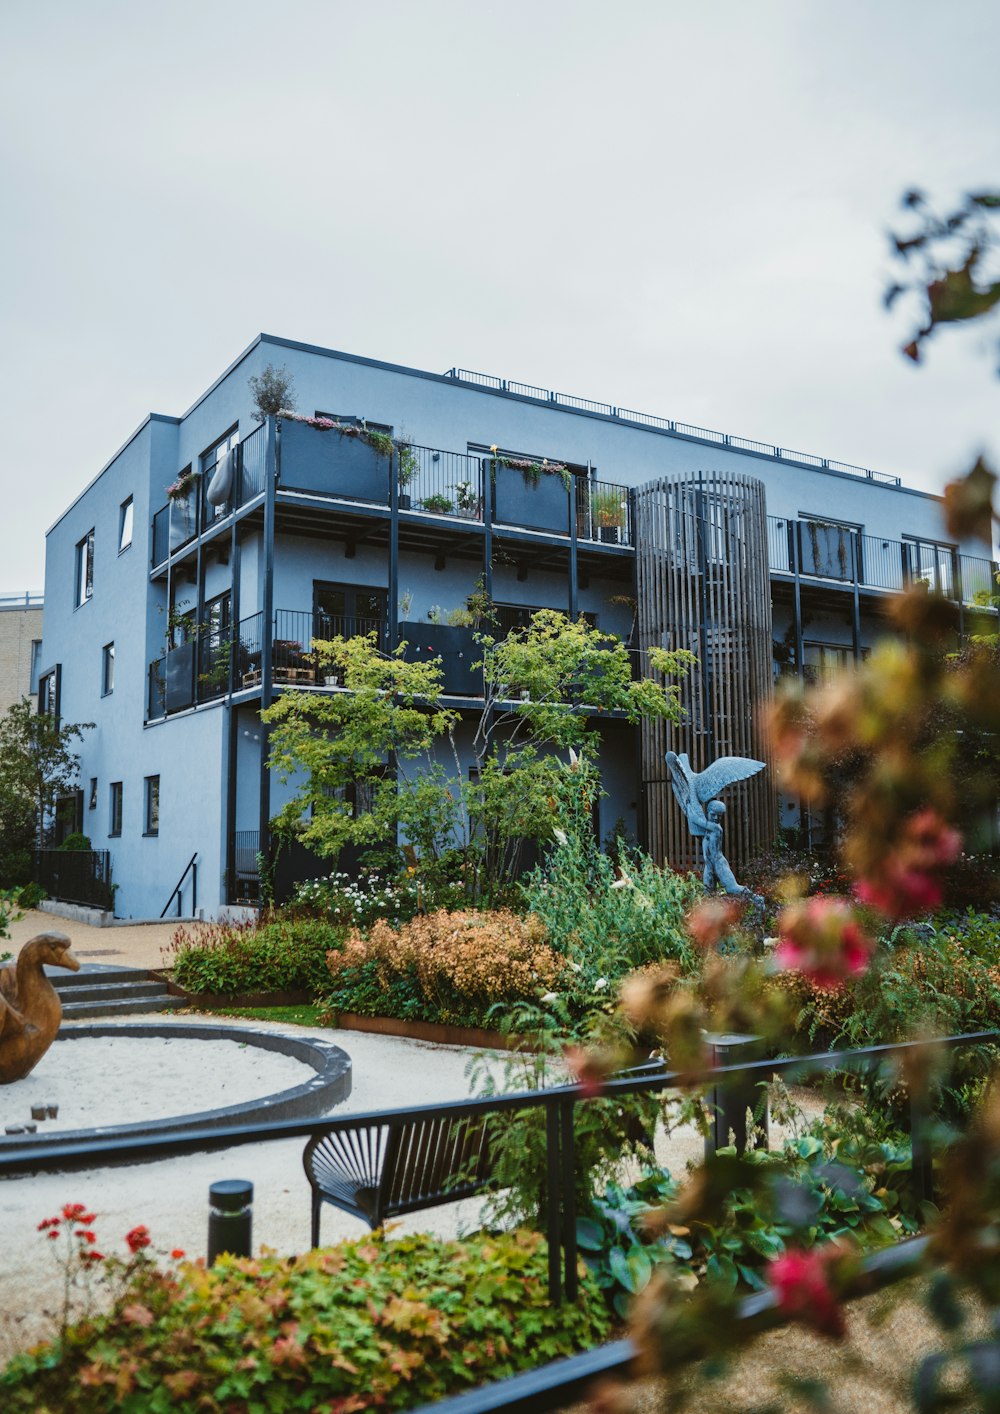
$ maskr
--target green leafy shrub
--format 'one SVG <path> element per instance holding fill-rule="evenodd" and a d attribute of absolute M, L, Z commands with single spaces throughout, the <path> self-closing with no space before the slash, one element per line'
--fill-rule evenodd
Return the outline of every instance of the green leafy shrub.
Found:
<path fill-rule="evenodd" d="M 382 919 L 366 934 L 352 932 L 342 948 L 330 952 L 327 964 L 334 983 L 329 995 L 330 1007 L 339 1010 L 469 1026 L 486 1025 L 492 1007 L 546 994 L 563 972 L 566 964 L 546 943 L 544 930 L 537 919 L 499 910 L 449 912 L 443 909 L 411 920 L 397 929 Z"/>
<path fill-rule="evenodd" d="M 71 852 L 91 850 L 91 842 L 88 836 L 80 832 L 73 832 L 68 834 L 61 844 L 56 847 L 61 851 Z"/>
<path fill-rule="evenodd" d="M 298 883 L 291 901 L 292 910 L 305 911 L 350 928 L 367 928 L 384 917 L 397 925 L 414 917 L 421 906 L 421 890 L 412 873 L 403 872 L 387 874 L 377 869 L 361 867 L 355 876 L 340 872 Z"/>
<path fill-rule="evenodd" d="M 725 1193 L 714 1214 L 684 1221 L 681 1212 L 673 1224 L 649 1221 L 656 1210 L 676 1208 L 680 1187 L 665 1169 L 652 1169 L 628 1188 L 610 1185 L 577 1224 L 578 1241 L 589 1267 L 617 1314 L 625 1317 L 631 1298 L 648 1285 L 656 1265 L 670 1265 L 674 1275 L 720 1283 L 727 1289 L 763 1290 L 766 1265 L 790 1246 L 800 1249 L 849 1235 L 862 1248 L 886 1245 L 918 1231 L 924 1216 L 915 1199 L 911 1183 L 911 1158 L 908 1142 L 846 1136 L 821 1125 L 775 1152 L 757 1151 L 738 1158 L 735 1149 L 719 1150 L 719 1161 L 727 1171 Z"/>
<path fill-rule="evenodd" d="M 605 1337 L 609 1323 L 597 1288 L 584 1270 L 577 1304 L 551 1307 L 547 1291 L 547 1255 L 543 1239 L 534 1233 L 519 1232 L 496 1237 L 479 1235 L 461 1243 L 421 1235 L 388 1240 L 376 1235 L 291 1258 L 223 1259 L 211 1269 L 184 1263 L 173 1273 L 142 1266 L 109 1313 L 71 1326 L 62 1338 L 15 1357 L 0 1375 L 0 1405 L 7 1414 L 38 1414 L 71 1408 L 79 1414 L 159 1414 L 180 1408 L 219 1411 L 332 1409 L 339 1412 L 410 1408 L 587 1348 Z"/>
<path fill-rule="evenodd" d="M 18 906 L 23 909 L 32 909 L 37 908 L 38 904 L 47 897 L 46 891 L 38 884 L 34 882 L 29 882 L 16 891 Z"/>
<path fill-rule="evenodd" d="M 233 994 L 279 991 L 305 991 L 316 997 L 328 986 L 327 954 L 341 946 L 346 929 L 317 919 L 299 919 L 274 915 L 255 923 L 240 924 L 220 923 L 177 928 L 170 943 L 174 981 L 188 991 Z"/>
<path fill-rule="evenodd" d="M 603 979 L 609 985 L 648 963 L 674 959 L 687 969 L 695 965 L 695 950 L 684 928 L 685 914 L 703 894 L 695 878 L 657 867 L 647 855 L 636 851 L 616 865 L 609 856 L 600 851 L 592 837 L 577 831 L 560 835 L 543 865 L 530 874 L 522 888 L 526 907 L 543 923 L 551 946 L 575 962 L 576 990 L 581 1003 L 593 1001 L 596 984 Z"/>

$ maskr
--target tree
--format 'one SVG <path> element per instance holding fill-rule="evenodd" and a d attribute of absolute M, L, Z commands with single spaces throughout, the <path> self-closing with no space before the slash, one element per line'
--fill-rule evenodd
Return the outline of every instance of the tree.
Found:
<path fill-rule="evenodd" d="M 268 416 L 275 416 L 282 411 L 294 411 L 295 406 L 294 385 L 293 377 L 283 365 L 279 370 L 269 363 L 261 374 L 251 377 L 247 382 L 255 404 L 254 420 L 262 424 Z"/>
<path fill-rule="evenodd" d="M 460 882 L 466 896 L 494 899 L 517 873 L 526 841 L 551 839 L 556 828 L 590 809 L 600 791 L 597 765 L 600 737 L 592 719 L 613 714 L 632 724 L 649 717 L 679 717 L 678 688 L 665 682 L 693 661 L 689 653 L 650 649 L 650 663 L 663 680 L 633 679 L 629 652 L 618 638 L 548 609 L 501 641 L 477 634 L 483 652 L 484 704 L 475 736 L 471 777 L 464 772 L 455 738 L 460 714 L 442 707 L 440 661 L 407 662 L 403 644 L 390 655 L 379 652 L 375 636 L 315 643 L 320 671 L 340 673 L 348 692 L 341 694 L 287 694 L 261 715 L 273 730 L 270 762 L 283 782 L 298 780 L 297 792 L 273 821 L 278 835 L 295 836 L 322 855 L 333 858 L 347 845 L 391 850 L 401 832 L 410 864 L 428 885 Z"/>
<path fill-rule="evenodd" d="M 37 713 L 27 698 L 21 698 L 0 721 L 0 822 L 32 820 L 36 846 L 42 847 L 46 823 L 53 814 L 58 799 L 77 787 L 79 758 L 73 748 L 76 740 L 93 727 L 92 723 L 60 724 L 56 718 L 46 713 Z"/>

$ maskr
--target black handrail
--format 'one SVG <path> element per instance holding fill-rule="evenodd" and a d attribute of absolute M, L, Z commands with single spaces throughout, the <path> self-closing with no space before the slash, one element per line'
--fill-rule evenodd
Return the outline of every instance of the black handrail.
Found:
<path fill-rule="evenodd" d="M 163 920 L 175 897 L 177 898 L 177 916 L 182 917 L 182 891 L 185 880 L 189 871 L 192 872 L 192 916 L 197 912 L 197 850 L 192 856 L 184 870 L 177 884 L 168 899 L 160 916 Z"/>

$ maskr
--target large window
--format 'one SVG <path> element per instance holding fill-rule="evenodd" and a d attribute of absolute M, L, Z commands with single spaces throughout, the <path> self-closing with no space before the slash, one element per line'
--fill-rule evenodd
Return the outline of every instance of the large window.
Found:
<path fill-rule="evenodd" d="M 91 598 L 93 593 L 94 530 L 93 529 L 76 545 L 75 588 L 75 603 L 78 608 Z"/>
<path fill-rule="evenodd" d="M 119 523 L 119 540 L 118 549 L 120 554 L 131 545 L 133 536 L 133 499 L 130 495 L 120 506 Z"/>
<path fill-rule="evenodd" d="M 955 598 L 957 581 L 956 568 L 958 549 L 953 545 L 914 538 L 904 537 L 904 546 L 909 581 L 925 583 L 929 590 L 950 598 Z"/>
<path fill-rule="evenodd" d="M 102 686 L 101 690 L 102 696 L 110 695 L 114 689 L 115 667 L 115 646 L 112 642 L 105 645 L 102 650 Z"/>
<path fill-rule="evenodd" d="M 384 647 L 385 629 L 387 610 L 387 591 L 380 588 L 367 588 L 315 581 L 313 593 L 314 620 L 313 637 L 327 639 L 338 635 L 349 638 L 377 631 L 379 645 Z"/>
<path fill-rule="evenodd" d="M 38 710 L 40 714 L 47 714 L 59 720 L 61 707 L 61 665 L 57 665 L 46 673 L 40 676 L 38 684 Z"/>
<path fill-rule="evenodd" d="M 144 835 L 149 836 L 158 835 L 159 815 L 160 775 L 145 777 L 144 826 Z"/>
<path fill-rule="evenodd" d="M 123 804 L 123 785 L 120 781 L 110 783 L 109 794 L 109 827 L 108 834 L 113 837 L 120 836 L 122 832 Z"/>

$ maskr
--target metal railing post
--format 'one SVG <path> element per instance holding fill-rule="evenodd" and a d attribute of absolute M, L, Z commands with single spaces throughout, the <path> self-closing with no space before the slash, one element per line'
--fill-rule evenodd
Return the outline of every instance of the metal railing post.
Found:
<path fill-rule="evenodd" d="M 560 1190 L 561 1171 L 560 1158 L 560 1107 L 556 1102 L 546 1104 L 546 1230 L 548 1250 L 548 1284 L 550 1301 L 554 1306 L 562 1303 L 562 1286 Z"/>
<path fill-rule="evenodd" d="M 559 1104 L 562 1217 L 562 1237 L 564 1268 L 564 1287 L 566 1299 L 572 1302 L 577 1300 L 578 1292 L 575 1186 L 575 1147 L 574 1124 L 575 1102 L 571 1099 Z"/>

